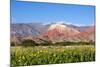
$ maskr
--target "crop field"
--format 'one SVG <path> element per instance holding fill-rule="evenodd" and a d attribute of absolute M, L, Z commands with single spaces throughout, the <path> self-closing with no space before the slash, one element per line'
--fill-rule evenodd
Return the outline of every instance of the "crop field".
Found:
<path fill-rule="evenodd" d="M 95 46 L 91 45 L 85 45 L 83 46 L 43 46 L 27 47 L 11 47 L 11 66 L 18 66 L 33 65 L 48 64 L 52 64 L 65 63 L 69 63 L 82 62 L 95 61 Z"/>

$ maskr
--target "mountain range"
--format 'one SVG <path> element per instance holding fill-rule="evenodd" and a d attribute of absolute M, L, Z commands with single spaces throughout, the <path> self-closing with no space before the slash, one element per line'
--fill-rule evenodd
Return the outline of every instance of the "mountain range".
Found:
<path fill-rule="evenodd" d="M 92 41 L 90 40 L 94 41 L 95 39 L 95 26 L 77 26 L 70 24 L 72 25 L 61 23 L 57 23 L 45 24 L 45 25 L 41 23 L 17 23 L 15 24 L 11 23 L 11 42 L 18 42 L 24 39 L 31 39 L 37 42 L 41 42 L 39 41 L 44 40 L 50 41 L 49 40 L 53 42 L 68 41 Z"/>

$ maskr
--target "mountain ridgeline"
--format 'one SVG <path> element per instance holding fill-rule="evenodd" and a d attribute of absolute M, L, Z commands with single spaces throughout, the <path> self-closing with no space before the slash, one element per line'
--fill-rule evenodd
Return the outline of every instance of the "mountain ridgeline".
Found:
<path fill-rule="evenodd" d="M 48 41 L 51 42 L 55 42 L 53 43 L 59 42 L 63 42 L 67 41 L 74 42 L 82 42 L 80 41 L 84 42 L 91 41 L 95 41 L 95 26 L 78 26 L 65 24 L 57 23 L 49 24 L 45 25 L 40 23 L 19 23 L 13 24 L 12 22 L 11 27 L 11 42 L 18 43 L 19 43 L 24 40 L 27 40 L 28 39 L 33 41 L 37 43 L 48 42 Z"/>

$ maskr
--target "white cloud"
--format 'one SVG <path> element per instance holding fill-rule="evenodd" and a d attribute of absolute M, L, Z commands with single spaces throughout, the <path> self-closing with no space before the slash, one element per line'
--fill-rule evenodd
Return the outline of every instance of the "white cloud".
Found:
<path fill-rule="evenodd" d="M 81 24 L 69 22 L 63 21 L 57 21 L 56 23 L 64 24 L 63 23 L 70 25 L 81 26 L 87 26 L 85 24 Z"/>
<path fill-rule="evenodd" d="M 85 24 L 80 24 L 82 23 L 78 24 L 80 23 L 75 23 L 64 21 L 54 21 L 52 22 L 47 22 L 43 25 L 52 24 L 56 24 L 54 23 L 61 24 L 65 24 L 69 25 L 82 26 L 89 26 Z"/>

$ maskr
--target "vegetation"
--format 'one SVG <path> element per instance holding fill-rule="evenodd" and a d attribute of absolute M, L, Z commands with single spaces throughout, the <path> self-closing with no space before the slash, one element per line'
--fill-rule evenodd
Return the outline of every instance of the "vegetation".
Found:
<path fill-rule="evenodd" d="M 66 63 L 80 62 L 95 61 L 95 42 L 91 41 L 87 42 L 72 42 L 68 41 L 60 42 L 52 43 L 51 41 L 47 41 L 43 40 L 42 41 L 41 43 L 36 43 L 35 41 L 31 40 L 27 39 L 29 40 L 24 40 L 19 43 L 19 44 L 12 42 L 11 45 L 12 46 L 14 47 L 11 47 L 11 66 L 20 66 L 33 65 L 48 64 Z"/>
<path fill-rule="evenodd" d="M 43 46 L 27 47 L 28 48 L 22 47 L 11 47 L 11 66 L 15 66 L 30 65 L 34 65 L 47 64 L 51 64 L 64 63 L 68 63 L 79 62 L 94 61 L 95 61 L 95 47 L 92 45 L 83 45 L 79 46 L 75 45 L 76 46 Z"/>
<path fill-rule="evenodd" d="M 68 46 L 73 45 L 94 45 L 94 42 L 74 42 L 67 41 L 63 42 L 58 42 L 54 44 L 54 45 L 58 46 L 56 45 L 61 46 L 66 46 L 70 45 Z"/>
<path fill-rule="evenodd" d="M 13 42 L 11 42 L 11 46 L 15 46 L 15 43 Z"/>
<path fill-rule="evenodd" d="M 30 46 L 37 46 L 38 44 L 34 42 L 36 41 L 30 40 L 23 40 L 21 44 L 21 46 L 27 47 Z"/>
<path fill-rule="evenodd" d="M 80 42 L 82 41 L 78 42 L 74 42 L 68 41 L 60 42 L 52 43 L 51 41 L 41 40 L 44 42 L 38 43 L 32 40 L 30 40 L 26 39 L 28 40 L 23 40 L 20 45 L 19 43 L 17 46 L 24 46 L 25 47 L 32 46 L 30 47 L 34 46 L 32 47 L 37 46 L 64 46 L 77 45 L 94 45 L 96 43 L 92 41 L 86 42 Z M 11 46 L 16 46 L 15 43 L 14 44 L 12 41 Z"/>

